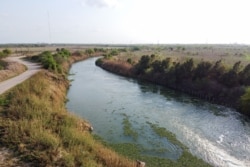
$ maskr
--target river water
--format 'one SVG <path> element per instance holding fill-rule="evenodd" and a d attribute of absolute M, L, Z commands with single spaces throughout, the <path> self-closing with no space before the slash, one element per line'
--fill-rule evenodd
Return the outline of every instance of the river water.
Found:
<path fill-rule="evenodd" d="M 144 154 L 176 160 L 182 153 L 181 149 L 164 138 L 158 137 L 150 127 L 149 122 L 165 128 L 176 135 L 177 139 L 189 148 L 191 153 L 201 158 L 214 166 L 229 167 L 245 167 L 250 166 L 250 121 L 239 114 L 232 109 L 221 106 L 208 103 L 163 87 L 115 75 L 95 66 L 95 62 L 97 58 L 92 58 L 73 65 L 70 71 L 71 75 L 68 78 L 72 80 L 68 95 L 69 102 L 67 104 L 68 110 L 90 121 L 94 128 L 94 132 L 100 136 L 106 141 L 114 143 L 135 143 L 140 145 L 146 150 Z M 125 135 L 123 129 L 124 125 L 123 120 L 128 119 L 134 131 L 140 134 L 136 138 Z"/>

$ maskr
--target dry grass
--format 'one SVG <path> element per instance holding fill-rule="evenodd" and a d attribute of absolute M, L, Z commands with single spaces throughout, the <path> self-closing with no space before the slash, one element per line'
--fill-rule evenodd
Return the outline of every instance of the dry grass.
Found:
<path fill-rule="evenodd" d="M 122 53 L 119 54 L 118 58 L 123 61 L 125 61 L 129 58 L 130 58 L 135 61 L 138 61 L 142 55 L 149 55 L 154 54 L 158 56 L 162 59 L 169 57 L 179 62 L 184 61 L 189 58 L 193 58 L 196 61 L 201 61 L 201 60 L 214 62 L 219 60 L 222 59 L 225 63 L 226 64 L 233 65 L 236 61 L 241 61 L 243 66 L 250 63 L 250 46 L 244 45 L 152 45 L 150 46 L 143 46 L 137 51 L 129 51 Z"/>
<path fill-rule="evenodd" d="M 66 93 L 68 85 L 68 82 L 65 77 L 50 73 L 46 71 L 42 71 L 23 83 L 19 85 L 9 92 L 0 98 L 1 103 L 0 116 L 0 143 L 5 146 L 11 149 L 21 160 L 36 166 L 77 166 L 100 167 L 104 166 L 127 167 L 131 167 L 135 166 L 135 163 L 119 155 L 101 144 L 94 139 L 85 126 L 87 122 L 78 118 L 66 111 L 65 107 Z"/>
<path fill-rule="evenodd" d="M 26 67 L 23 65 L 19 63 L 13 62 L 8 62 L 5 68 L 1 70 L 0 71 L 0 82 L 13 77 L 16 76 L 21 73 L 25 71 L 26 71 Z"/>

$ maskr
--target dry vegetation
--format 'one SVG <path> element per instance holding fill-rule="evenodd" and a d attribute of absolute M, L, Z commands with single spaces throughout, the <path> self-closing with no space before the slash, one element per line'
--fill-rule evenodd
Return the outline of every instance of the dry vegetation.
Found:
<path fill-rule="evenodd" d="M 30 164 L 32 166 L 105 166 L 114 166 L 118 167 L 135 166 L 135 164 L 127 159 L 120 156 L 93 139 L 86 127 L 87 122 L 76 117 L 67 112 L 65 108 L 66 92 L 68 85 L 68 81 L 62 76 L 51 73 L 47 71 L 42 71 L 23 83 L 1 97 L 0 124 L 0 143 L 6 147 L 11 148 L 16 156 L 18 156 L 20 160 Z"/>
<path fill-rule="evenodd" d="M 119 54 L 118 59 L 125 61 L 128 59 L 126 58 L 131 58 L 136 62 L 139 60 L 142 55 L 150 55 L 154 54 L 162 58 L 163 59 L 167 57 L 170 57 L 181 62 L 186 60 L 190 58 L 192 58 L 198 62 L 202 60 L 205 61 L 215 62 L 221 59 L 226 62 L 224 63 L 232 66 L 235 62 L 240 61 L 245 65 L 249 63 L 250 63 L 250 47 L 247 45 L 153 45 L 145 46 L 141 45 L 143 46 L 135 46 L 125 52 Z"/>
<path fill-rule="evenodd" d="M 15 62 L 2 62 L 2 64 L 4 64 L 3 68 L 4 69 L 0 70 L 0 82 L 10 78 L 16 76 L 21 73 L 25 71 L 26 71 L 26 67 L 23 65 L 19 63 Z"/>

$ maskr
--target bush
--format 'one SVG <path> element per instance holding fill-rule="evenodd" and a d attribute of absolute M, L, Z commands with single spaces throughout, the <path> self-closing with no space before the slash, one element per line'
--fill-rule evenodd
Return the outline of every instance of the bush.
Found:
<path fill-rule="evenodd" d="M 8 56 L 12 53 L 10 49 L 5 49 L 1 52 L 0 53 L 0 59 L 4 58 Z"/>
<path fill-rule="evenodd" d="M 72 54 L 69 51 L 63 48 L 61 49 L 56 49 L 57 53 L 53 54 L 49 51 L 45 51 L 38 55 L 31 58 L 31 60 L 37 61 L 41 63 L 43 63 L 42 64 L 44 68 L 57 73 L 63 73 L 62 64 L 66 61 L 67 61 L 69 57 Z"/>
<path fill-rule="evenodd" d="M 243 96 L 242 95 L 240 100 L 241 102 L 241 109 L 242 113 L 244 113 L 246 115 L 250 116 L 250 88 L 249 86 L 246 90 L 245 94 Z"/>

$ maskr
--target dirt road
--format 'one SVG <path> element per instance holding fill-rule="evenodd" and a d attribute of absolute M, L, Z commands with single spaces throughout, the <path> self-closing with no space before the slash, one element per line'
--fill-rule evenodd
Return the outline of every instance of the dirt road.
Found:
<path fill-rule="evenodd" d="M 17 76 L 2 82 L 0 82 L 0 94 L 2 94 L 6 91 L 17 85 L 21 83 L 36 73 L 41 70 L 41 68 L 38 64 L 30 62 L 25 61 L 20 58 L 22 58 L 24 57 L 9 57 L 8 56 L 7 61 L 15 61 L 23 64 L 29 69 L 23 73 Z"/>

